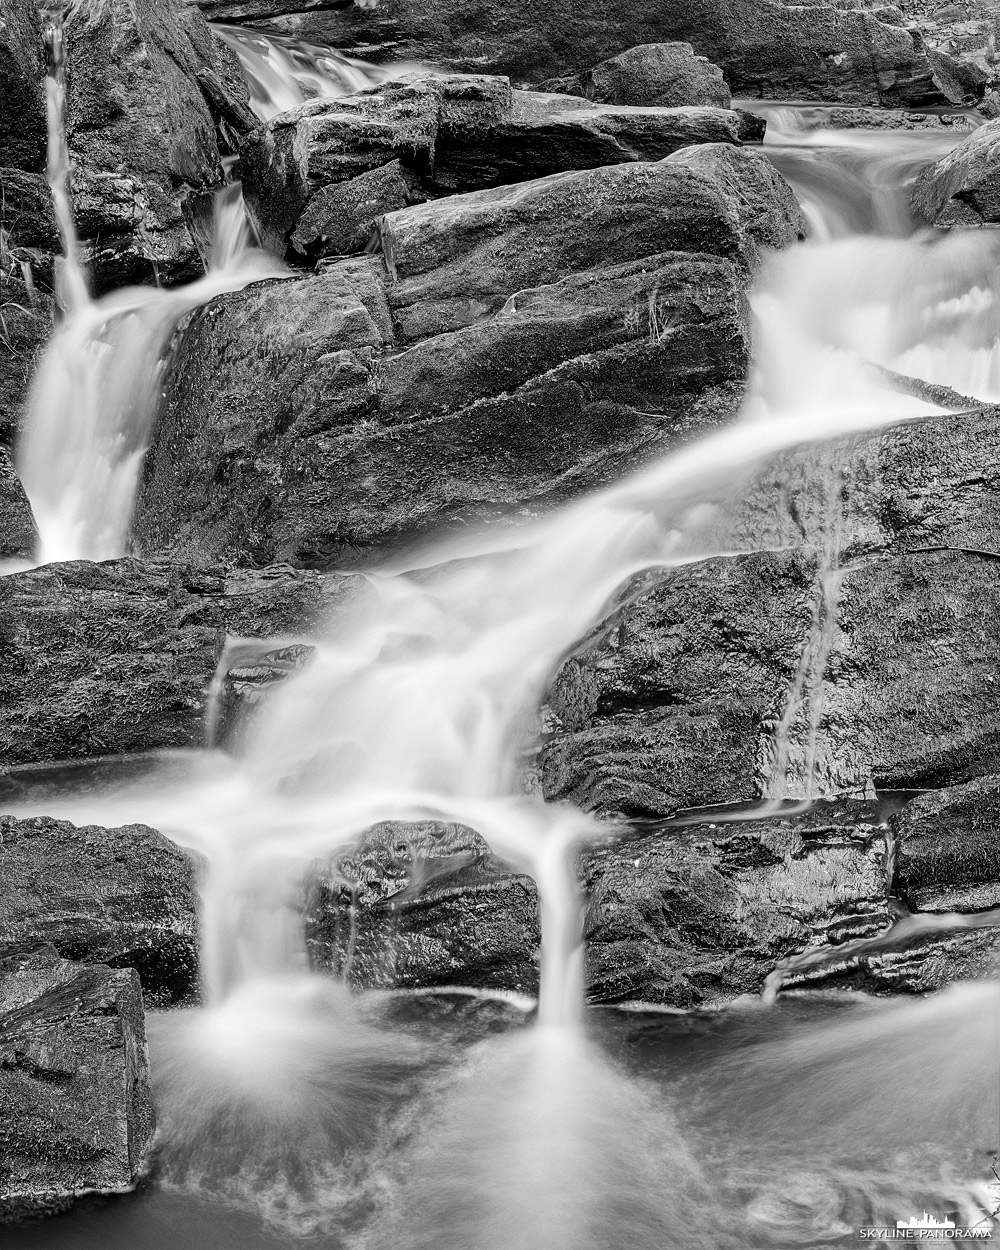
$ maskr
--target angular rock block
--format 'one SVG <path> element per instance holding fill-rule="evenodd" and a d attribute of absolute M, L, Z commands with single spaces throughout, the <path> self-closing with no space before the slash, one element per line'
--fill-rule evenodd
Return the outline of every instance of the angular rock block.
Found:
<path fill-rule="evenodd" d="M 554 732 L 542 755 L 545 794 L 602 811 L 661 817 L 684 807 L 731 802 L 751 803 L 769 793 L 871 794 L 875 790 L 949 785 L 1000 771 L 1000 726 L 995 689 L 1000 653 L 995 624 L 1000 605 L 1000 560 L 990 553 L 959 550 L 903 553 L 862 561 L 820 578 L 816 557 L 806 552 L 768 552 L 710 560 L 634 583 L 616 611 L 556 676 L 550 701 Z"/>
<path fill-rule="evenodd" d="M 149 1090 L 142 1000 L 138 976 L 133 970 L 72 963 L 60 959 L 50 946 L 0 951 L 0 1223 L 64 1211 L 81 1195 L 122 1193 L 133 1189 L 146 1170 L 155 1121 Z"/>
<path fill-rule="evenodd" d="M 535 884 L 530 878 L 511 872 L 491 851 L 479 835 L 464 827 L 429 823 L 385 824 L 371 828 L 360 843 L 312 877 L 306 893 L 306 939 L 311 963 L 362 989 L 454 985 L 532 992 L 537 988 L 539 932 Z"/>
<path fill-rule="evenodd" d="M 1000 223 L 1000 121 L 991 121 L 975 130 L 941 160 L 922 171 L 913 187 L 911 201 L 914 211 L 926 222 L 941 227 L 971 228 Z"/>
<path fill-rule="evenodd" d="M 194 861 L 157 831 L 136 825 L 115 829 L 81 827 L 43 817 L 21 820 L 0 816 L 0 947 L 48 942 L 63 958 L 137 969 L 146 1000 L 164 1006 L 196 996 L 198 981 L 198 904 Z"/>
<path fill-rule="evenodd" d="M 234 58 L 215 36 L 197 9 L 179 0 L 108 0 L 100 5 L 76 5 L 65 23 L 66 125 L 71 168 L 70 191 L 84 258 L 91 267 L 95 290 L 155 279 L 167 284 L 197 276 L 204 270 L 191 215 L 200 211 L 206 194 L 224 181 L 216 123 L 240 118 L 245 129 L 253 120 L 247 106 L 248 92 Z M 5 116 L 0 122 L 0 184 L 14 181 L 5 165 L 39 177 L 45 165 L 43 12 L 33 0 L 5 0 L 0 48 L 0 84 L 4 88 Z M 39 179 L 38 190 L 46 206 L 38 215 L 21 214 L 10 235 L 14 246 L 57 251 L 47 190 Z M 47 280 L 51 259 L 39 261 L 39 276 Z"/>
<path fill-rule="evenodd" d="M 435 201 L 390 214 L 379 225 L 385 257 L 352 258 L 324 266 L 313 279 L 263 284 L 220 298 L 189 318 L 172 361 L 165 404 L 136 512 L 135 531 L 142 546 L 219 553 L 245 562 L 278 559 L 320 569 L 355 565 L 421 541 L 432 531 L 536 513 L 620 476 L 699 432 L 733 417 L 750 357 L 746 290 L 761 247 L 786 246 L 805 228 L 791 192 L 759 153 L 725 144 L 679 152 L 663 162 L 619 165 Z"/>
<path fill-rule="evenodd" d="M 0 578 L 0 693 L 0 763 L 7 765 L 57 759 L 74 759 L 202 743 L 206 697 L 227 634 L 295 637 L 321 627 L 356 579 L 323 578 L 286 569 L 227 572 L 165 562 L 125 559 L 97 564 L 78 562 L 50 565 Z"/>
<path fill-rule="evenodd" d="M 260 233 L 271 250 L 299 261 L 364 247 L 366 223 L 406 202 L 489 188 L 552 174 L 625 162 L 659 160 L 690 144 L 722 142 L 733 144 L 750 135 L 743 115 L 714 108 L 624 108 L 556 95 L 511 90 L 507 77 L 420 73 L 389 81 L 349 97 L 310 101 L 276 117 L 242 141 L 241 162 L 244 196 Z"/>

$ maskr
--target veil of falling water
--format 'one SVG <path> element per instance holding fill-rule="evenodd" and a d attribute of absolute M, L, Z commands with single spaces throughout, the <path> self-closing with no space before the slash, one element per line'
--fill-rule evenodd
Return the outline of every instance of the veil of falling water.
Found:
<path fill-rule="evenodd" d="M 744 413 L 736 424 L 545 520 L 432 547 L 407 565 L 372 573 L 347 622 L 319 645 L 315 660 L 272 697 L 237 760 L 214 750 L 168 761 L 160 779 L 44 806 L 44 811 L 109 824 L 143 820 L 204 855 L 202 946 L 206 1007 L 150 1021 L 167 1176 L 260 1206 L 298 1231 L 335 1227 L 363 1183 L 352 1169 L 361 1146 L 378 1159 L 391 1105 L 425 1057 L 416 1043 L 372 1026 L 341 986 L 307 973 L 299 905 L 301 884 L 311 862 L 332 859 L 378 821 L 441 820 L 472 826 L 500 855 L 539 883 L 543 961 L 537 1025 L 512 1041 L 476 1052 L 464 1086 L 430 1102 L 427 1118 L 377 1245 L 540 1250 L 633 1246 L 748 1244 L 717 1212 L 718 1193 L 650 1092 L 608 1066 L 582 1028 L 583 954 L 574 847 L 611 829 L 586 814 L 523 792 L 520 763 L 533 741 L 535 712 L 557 665 L 633 573 L 701 557 L 706 508 L 716 510 L 751 469 L 782 449 L 933 413 L 931 406 L 890 390 L 870 365 L 929 372 L 961 393 L 992 398 L 983 356 L 997 349 L 998 243 L 987 233 L 946 238 L 853 236 L 838 224 L 837 196 L 830 194 L 819 240 L 767 262 L 753 298 L 759 330 L 756 373 Z M 43 556 L 119 554 L 124 541 L 136 475 L 155 412 L 155 394 L 138 389 L 180 312 L 247 280 L 243 257 L 184 290 L 127 292 L 70 311 L 39 377 L 21 465 L 43 534 Z M 75 472 L 80 460 L 107 476 L 101 491 L 114 505 L 96 510 Z M 258 91 L 288 51 L 276 42 L 258 67 Z M 39 466 L 79 438 L 49 486 Z M 829 176 L 843 199 L 852 194 L 833 159 Z M 948 1063 L 946 1042 L 927 1061 Z"/>

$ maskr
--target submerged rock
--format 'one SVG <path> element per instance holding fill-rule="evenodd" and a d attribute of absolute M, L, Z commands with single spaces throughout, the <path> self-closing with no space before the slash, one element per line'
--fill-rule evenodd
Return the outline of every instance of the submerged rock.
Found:
<path fill-rule="evenodd" d="M 198 971 L 197 923 L 198 907 L 194 865 L 190 857 L 154 830 L 136 825 L 115 829 L 79 826 L 42 817 L 20 820 L 0 815 L 0 878 L 5 883 L 0 895 L 0 947 L 50 943 L 63 958 L 138 970 L 147 1002 L 165 1005 L 189 999 L 197 993 Z"/>
<path fill-rule="evenodd" d="M 319 9 L 301 0 L 199 0 L 207 14 L 226 14 L 253 5 L 254 17 L 273 17 L 272 27 L 370 59 L 425 62 L 455 70 L 507 74 L 516 80 L 536 82 L 557 75 L 574 74 L 628 48 L 651 42 L 684 41 L 721 68 L 735 95 L 911 107 L 951 103 L 950 83 L 940 76 L 918 33 L 905 29 L 899 8 L 832 3 L 793 5 L 773 0 L 689 0 L 684 5 L 647 0 L 612 7 L 602 0 L 581 0 L 571 5 L 531 0 L 479 0 L 472 8 L 463 0 L 382 0 L 376 5 L 350 5 Z"/>
<path fill-rule="evenodd" d="M 730 92 L 719 66 L 696 54 L 689 43 L 648 43 L 632 48 L 606 60 L 578 76 L 552 80 L 541 85 L 543 89 L 581 95 L 601 103 L 635 106 L 657 106 L 662 107 L 705 106 L 729 109 L 731 102 Z"/>
<path fill-rule="evenodd" d="M 155 1119 L 149 1091 L 142 1000 L 138 976 L 133 970 L 66 962 L 50 946 L 0 951 L 0 1222 L 64 1211 L 81 1195 L 122 1193 L 133 1189 L 146 1170 Z"/>
<path fill-rule="evenodd" d="M 508 78 L 483 75 L 416 74 L 383 83 L 348 97 L 314 100 L 276 117 L 244 140 L 240 152 L 245 199 L 265 242 L 280 255 L 290 245 L 293 260 L 363 248 L 367 240 L 364 227 L 381 213 L 439 195 L 478 190 L 566 171 L 583 170 L 622 162 L 659 160 L 692 143 L 738 143 L 748 126 L 738 114 L 714 108 L 622 108 L 536 92 L 512 91 Z"/>
<path fill-rule="evenodd" d="M 1000 120 L 989 122 L 975 130 L 941 160 L 922 171 L 913 188 L 911 200 L 914 212 L 926 222 L 941 227 L 967 228 L 1000 223 Z"/>
<path fill-rule="evenodd" d="M 745 292 L 761 248 L 788 245 L 805 229 L 792 193 L 762 156 L 748 149 L 709 144 L 680 152 L 662 162 L 610 166 L 427 203 L 387 215 L 379 225 L 385 256 L 343 260 L 302 281 L 260 284 L 214 301 L 188 319 L 171 363 L 167 396 L 136 512 L 136 533 L 142 545 L 227 554 L 242 561 L 282 560 L 318 568 L 351 566 L 420 541 L 433 532 L 512 516 L 531 516 L 610 480 L 734 414 L 750 354 Z"/>
<path fill-rule="evenodd" d="M 207 690 L 227 634 L 295 636 L 320 626 L 354 579 L 326 579 L 282 567 L 257 573 L 200 568 L 163 561 L 121 560 L 96 564 L 80 561 L 48 566 L 0 578 L 0 637 L 4 641 L 0 663 L 0 762 L 8 764 L 97 756 L 201 743 Z"/>

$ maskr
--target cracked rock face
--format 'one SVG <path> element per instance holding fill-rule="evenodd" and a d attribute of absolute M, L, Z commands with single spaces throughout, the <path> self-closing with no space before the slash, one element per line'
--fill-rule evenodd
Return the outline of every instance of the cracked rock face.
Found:
<path fill-rule="evenodd" d="M 453 197 L 390 213 L 379 224 L 385 255 L 327 263 L 314 278 L 262 284 L 216 300 L 188 320 L 172 361 L 168 395 L 137 508 L 136 535 L 145 547 L 174 546 L 249 562 L 279 560 L 319 569 L 364 564 L 450 527 L 535 514 L 615 478 L 735 413 L 747 367 L 750 334 L 744 293 L 762 247 L 788 245 L 805 227 L 787 186 L 756 151 L 716 144 L 685 149 L 662 162 L 618 165 Z"/>
<path fill-rule="evenodd" d="M 136 824 L 117 829 L 82 827 L 42 817 L 19 821 L 3 815 L 0 819 L 0 874 L 5 884 L 0 896 L 0 947 L 49 942 L 63 958 L 138 969 L 147 1002 L 166 1005 L 196 997 L 198 986 L 198 904 L 193 859 L 156 831 Z"/>
<path fill-rule="evenodd" d="M 0 950 L 0 1222 L 56 1213 L 69 1207 L 77 1197 L 90 1193 L 120 1193 L 133 1189 L 146 1170 L 155 1121 L 149 1090 L 141 991 L 136 971 L 62 961 L 51 946 Z"/>

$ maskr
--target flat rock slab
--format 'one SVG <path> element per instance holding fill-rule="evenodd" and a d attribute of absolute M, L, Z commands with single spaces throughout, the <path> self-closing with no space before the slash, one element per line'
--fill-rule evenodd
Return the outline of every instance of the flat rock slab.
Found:
<path fill-rule="evenodd" d="M 0 579 L 0 638 L 3 642 L 0 664 L 0 761 L 6 765 L 127 753 L 165 747 L 199 745 L 203 739 L 206 696 L 228 634 L 299 637 L 319 628 L 357 579 L 325 578 L 284 568 L 251 572 L 125 559 L 96 564 L 81 561 L 46 566 Z"/>
<path fill-rule="evenodd" d="M 0 950 L 0 1222 L 51 1214 L 68 1208 L 78 1197 L 93 1193 L 120 1193 L 132 1190 L 145 1171 L 155 1122 L 149 1090 L 142 1001 L 138 975 L 132 970 L 73 963 L 60 959 L 53 948 L 43 946 L 20 951 Z"/>
<path fill-rule="evenodd" d="M 83 827 L 43 817 L 20 820 L 0 815 L 0 947 L 48 942 L 64 958 L 138 970 L 147 1002 L 168 1005 L 195 997 L 198 989 L 198 905 L 195 866 L 191 858 L 155 830 L 137 825 L 114 829 Z"/>

